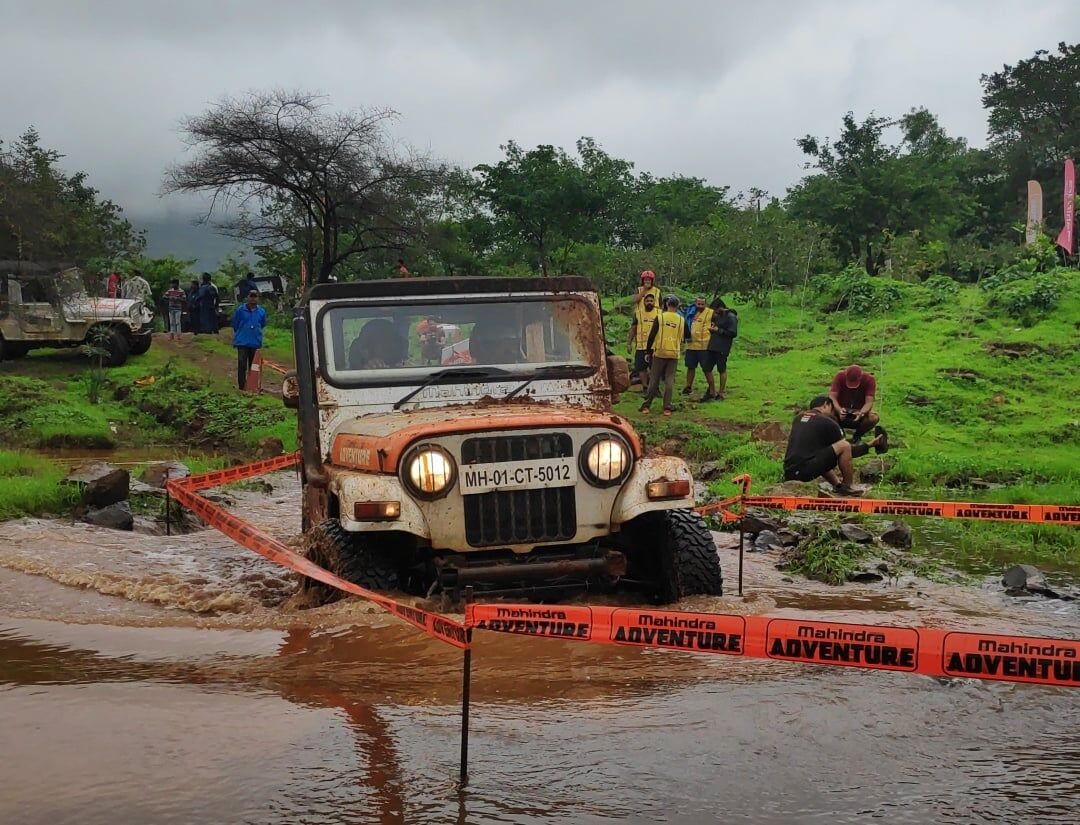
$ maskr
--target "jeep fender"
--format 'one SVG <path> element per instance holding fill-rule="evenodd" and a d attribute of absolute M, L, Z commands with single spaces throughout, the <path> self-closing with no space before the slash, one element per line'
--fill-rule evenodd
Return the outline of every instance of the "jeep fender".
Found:
<path fill-rule="evenodd" d="M 427 521 L 417 502 L 408 494 L 397 476 L 362 473 L 351 471 L 337 473 L 331 470 L 329 487 L 332 494 L 337 495 L 341 504 L 339 519 L 345 530 L 356 532 L 384 532 L 390 529 L 409 533 L 422 538 L 431 539 Z M 357 501 L 400 501 L 401 516 L 392 522 L 368 521 L 357 521 L 353 519 L 352 505 Z"/>
<path fill-rule="evenodd" d="M 626 523 L 645 513 L 656 511 L 694 507 L 694 495 L 693 484 L 689 468 L 683 460 L 674 456 L 659 456 L 654 458 L 642 458 L 636 462 L 629 477 L 623 486 L 613 508 L 611 521 L 613 525 Z M 683 498 L 650 500 L 647 495 L 646 486 L 649 482 L 686 480 L 690 482 L 690 494 Z"/>

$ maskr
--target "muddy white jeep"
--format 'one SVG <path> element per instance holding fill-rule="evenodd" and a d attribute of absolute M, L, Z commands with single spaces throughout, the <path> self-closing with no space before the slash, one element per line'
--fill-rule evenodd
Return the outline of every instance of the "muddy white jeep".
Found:
<path fill-rule="evenodd" d="M 72 347 L 88 344 L 98 347 L 104 352 L 103 361 L 107 366 L 120 366 L 130 356 L 145 353 L 151 346 L 153 311 L 140 300 L 97 298 L 90 298 L 78 268 L 70 268 L 59 271 L 45 266 L 13 261 L 0 261 L 0 360 L 21 357 L 32 349 L 48 347 Z"/>
<path fill-rule="evenodd" d="M 574 590 L 634 586 L 664 604 L 692 594 L 721 594 L 722 577 L 714 542 L 702 519 L 692 511 L 693 485 L 687 464 L 677 457 L 648 455 L 630 423 L 611 411 L 612 399 L 629 384 L 625 359 L 607 356 L 598 297 L 585 277 L 406 279 L 318 285 L 312 288 L 293 323 L 297 370 L 283 388 L 286 405 L 297 408 L 302 449 L 303 509 L 308 557 L 354 582 L 372 589 L 455 595 L 471 584 L 478 592 L 524 593 L 535 598 L 553 598 Z M 315 581 L 303 585 L 326 600 L 334 595 Z"/>

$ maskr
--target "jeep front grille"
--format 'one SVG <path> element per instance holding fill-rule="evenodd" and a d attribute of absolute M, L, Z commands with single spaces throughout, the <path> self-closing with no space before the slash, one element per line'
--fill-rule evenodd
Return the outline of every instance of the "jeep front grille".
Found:
<path fill-rule="evenodd" d="M 489 492 L 464 497 L 466 540 L 473 547 L 503 546 L 513 544 L 531 544 L 572 540 L 577 532 L 575 487 L 568 486 L 559 488 Z M 572 438 L 566 433 L 537 433 L 467 439 L 461 444 L 462 465 L 567 457 L 574 456 Z"/>

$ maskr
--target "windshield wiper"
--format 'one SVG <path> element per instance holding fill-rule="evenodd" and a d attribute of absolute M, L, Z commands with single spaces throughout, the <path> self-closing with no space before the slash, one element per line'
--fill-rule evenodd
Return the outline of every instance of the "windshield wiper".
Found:
<path fill-rule="evenodd" d="M 439 370 L 432 373 L 418 386 L 394 403 L 393 409 L 397 410 L 419 393 L 433 384 L 445 378 L 464 376 L 491 377 L 509 374 L 506 369 L 491 367 L 457 367 Z"/>
<path fill-rule="evenodd" d="M 570 377 L 579 377 L 584 374 L 589 374 L 593 371 L 593 367 L 586 365 L 575 365 L 563 364 L 561 365 L 549 365 L 537 368 L 531 376 L 500 399 L 500 401 L 506 401 L 516 396 L 535 380 L 553 375 L 566 375 Z"/>

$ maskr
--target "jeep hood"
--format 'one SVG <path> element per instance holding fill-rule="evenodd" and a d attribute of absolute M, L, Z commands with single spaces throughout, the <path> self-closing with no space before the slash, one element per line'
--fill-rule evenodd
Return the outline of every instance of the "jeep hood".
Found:
<path fill-rule="evenodd" d="M 134 305 L 143 303 L 134 299 L 98 298 L 86 298 L 83 302 L 97 317 L 129 316 Z"/>
<path fill-rule="evenodd" d="M 350 464 L 339 460 L 342 447 L 366 449 L 384 467 L 395 467 L 402 452 L 418 439 L 462 434 L 534 429 L 560 430 L 570 427 L 601 427 L 619 432 L 629 443 L 636 458 L 642 455 L 641 442 L 630 423 L 620 415 L 595 411 L 551 407 L 545 404 L 514 402 L 503 405 L 495 404 L 374 414 L 353 419 L 342 424 L 335 432 L 332 444 L 324 445 L 331 454 L 334 463 Z"/>

